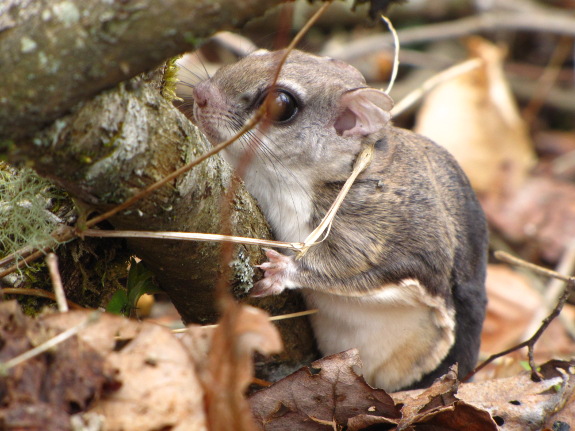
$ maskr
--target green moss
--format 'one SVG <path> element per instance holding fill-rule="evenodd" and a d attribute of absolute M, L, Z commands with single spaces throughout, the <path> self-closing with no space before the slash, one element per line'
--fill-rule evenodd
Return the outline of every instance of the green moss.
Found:
<path fill-rule="evenodd" d="M 191 32 L 185 32 L 183 35 L 185 41 L 193 47 L 197 47 L 198 46 L 202 43 L 204 39 L 203 38 L 199 38 L 196 36 Z"/>
<path fill-rule="evenodd" d="M 167 101 L 171 102 L 174 100 L 182 100 L 176 94 L 176 85 L 178 81 L 177 75 L 178 67 L 176 63 L 180 56 L 176 56 L 168 60 L 165 64 L 163 76 L 162 81 L 162 85 L 161 94 Z"/>
<path fill-rule="evenodd" d="M 7 160 L 8 154 L 13 151 L 13 150 L 16 146 L 13 140 L 5 139 L 4 140 L 0 140 L 0 163 Z"/>

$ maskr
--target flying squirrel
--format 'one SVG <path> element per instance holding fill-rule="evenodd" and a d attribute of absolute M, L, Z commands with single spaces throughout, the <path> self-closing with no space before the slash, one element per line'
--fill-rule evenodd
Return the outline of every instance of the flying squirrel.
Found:
<path fill-rule="evenodd" d="M 467 178 L 451 155 L 443 148 L 424 137 L 392 125 L 390 112 L 394 101 L 383 91 L 368 87 L 360 71 L 342 61 L 291 50 L 274 85 L 274 78 L 284 51 L 258 50 L 233 64 L 222 67 L 213 76 L 195 85 L 180 107 L 214 146 L 234 136 L 262 105 L 267 102 L 265 117 L 251 130 L 221 152 L 231 167 L 239 168 L 246 150 L 253 152 L 249 165 L 241 171 L 246 187 L 257 200 L 277 240 L 300 243 L 317 227 L 350 175 L 359 153 L 369 144 L 375 149 L 371 162 L 356 179 L 333 220 L 329 235 L 300 258 L 267 249 L 267 261 L 260 266 L 266 274 L 252 289 L 252 296 L 276 295 L 286 289 L 300 289 L 308 306 L 319 310 L 310 317 L 319 349 L 326 355 L 357 347 L 361 358 L 363 376 L 370 385 L 390 391 L 426 387 L 457 362 L 459 376 L 464 376 L 475 367 L 486 306 L 485 277 L 487 250 L 487 229 L 484 215 Z"/>

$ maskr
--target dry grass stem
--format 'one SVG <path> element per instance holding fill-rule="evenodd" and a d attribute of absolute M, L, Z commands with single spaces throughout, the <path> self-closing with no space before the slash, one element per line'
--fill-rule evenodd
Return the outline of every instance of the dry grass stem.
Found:
<path fill-rule="evenodd" d="M 269 317 L 269 321 L 277 321 L 301 317 L 314 314 L 318 312 L 318 309 L 311 309 L 302 311 Z M 171 331 L 174 333 L 183 333 L 187 331 L 187 328 L 177 329 Z M 202 325 L 203 328 L 214 328 L 218 326 L 218 324 L 212 324 L 208 325 Z"/>
<path fill-rule="evenodd" d="M 162 231 L 140 231 L 118 230 L 105 230 L 89 229 L 82 232 L 82 235 L 92 237 L 138 238 L 162 239 L 181 240 L 206 241 L 236 243 L 236 244 L 259 245 L 269 247 L 284 248 L 296 251 L 301 250 L 305 244 L 301 243 L 293 243 L 236 236 L 215 234 L 182 232 Z"/>
<path fill-rule="evenodd" d="M 304 246 L 298 253 L 297 258 L 301 258 L 308 251 L 310 247 L 326 239 L 329 233 L 332 221 L 353 183 L 359 175 L 369 164 L 373 158 L 374 150 L 374 145 L 367 145 L 358 156 L 354 165 L 352 173 L 345 183 L 334 202 L 320 223 L 309 235 L 304 242 Z M 318 238 L 325 232 L 325 236 L 321 241 L 317 242 Z"/>
<path fill-rule="evenodd" d="M 386 24 L 393 37 L 394 45 L 394 58 L 392 74 L 388 85 L 384 93 L 388 94 L 392 89 L 398 74 L 399 63 L 400 42 L 396 31 L 390 19 L 382 14 L 381 18 Z"/>
<path fill-rule="evenodd" d="M 3 363 L 0 363 L 0 375 L 4 375 L 8 370 L 24 362 L 49 350 L 75 335 L 90 325 L 97 322 L 101 314 L 100 312 L 94 311 L 83 321 L 41 344 Z"/>
<path fill-rule="evenodd" d="M 57 256 L 53 253 L 49 253 L 46 257 L 46 263 L 48 267 L 50 276 L 54 291 L 57 305 L 60 312 L 67 312 L 69 311 L 63 287 L 62 281 L 58 267 L 58 260 Z"/>

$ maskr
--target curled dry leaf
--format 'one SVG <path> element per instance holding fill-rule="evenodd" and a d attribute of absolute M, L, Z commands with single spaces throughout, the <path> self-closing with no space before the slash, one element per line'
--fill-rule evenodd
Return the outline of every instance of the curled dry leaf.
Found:
<path fill-rule="evenodd" d="M 525 431 L 542 429 L 545 420 L 556 412 L 566 409 L 568 400 L 572 400 L 575 386 L 573 381 L 574 377 L 573 363 L 560 361 L 552 361 L 541 366 L 541 372 L 544 378 L 541 382 L 533 382 L 530 378 L 530 373 L 525 372 L 513 377 L 483 381 L 461 385 L 458 394 L 460 398 L 473 404 L 478 407 L 489 410 L 500 426 L 500 430 L 511 431 Z"/>
<path fill-rule="evenodd" d="M 574 408 L 568 403 L 573 400 L 574 387 L 573 362 L 551 361 L 541 366 L 541 370 L 544 380 L 540 382 L 531 382 L 530 373 L 524 372 L 513 377 L 461 384 L 459 386 L 457 394 L 458 401 L 453 404 L 453 412 L 449 413 L 449 408 L 441 409 L 430 421 L 422 415 L 411 429 L 416 430 L 480 430 L 525 431 L 541 429 L 546 418 L 553 417 L 564 419 L 566 414 Z M 433 387 L 425 391 L 419 390 L 400 392 L 392 394 L 395 402 L 409 404 L 411 399 L 422 393 L 433 391 Z M 451 398 L 449 387 L 442 384 L 443 389 L 447 389 L 446 395 Z M 561 411 L 565 411 L 562 416 L 552 414 Z M 441 390 L 434 393 L 439 394 Z"/>
<path fill-rule="evenodd" d="M 265 354 L 278 353 L 282 347 L 281 339 L 278 331 L 269 320 L 267 313 L 249 306 L 242 306 L 230 301 L 222 318 L 217 327 L 204 332 L 202 328 L 192 328 L 191 332 L 185 336 L 183 341 L 190 349 L 200 376 L 204 391 L 208 425 L 211 431 L 229 430 L 232 423 L 234 430 L 240 431 L 257 429 L 251 417 L 249 405 L 244 397 L 244 393 L 253 378 L 253 354 L 255 350 Z"/>
<path fill-rule="evenodd" d="M 418 114 L 415 131 L 429 137 L 449 150 L 458 161 L 468 176 L 474 189 L 481 195 L 494 195 L 498 199 L 515 190 L 522 184 L 535 161 L 533 146 L 528 136 L 526 127 L 519 115 L 518 111 L 502 69 L 503 51 L 487 41 L 476 37 L 469 40 L 468 46 L 471 56 L 481 58 L 485 65 L 441 84 L 428 94 Z"/>
<path fill-rule="evenodd" d="M 442 407 L 448 406 L 454 403 L 458 399 L 454 396 L 457 391 L 459 382 L 457 380 L 457 369 L 455 365 L 449 372 L 434 382 L 432 386 L 426 389 L 414 398 L 408 398 L 401 409 L 402 413 L 402 418 L 399 423 L 400 428 L 404 428 L 416 421 L 418 416 Z"/>
<path fill-rule="evenodd" d="M 562 392 L 561 401 L 550 416 L 546 419 L 546 425 L 545 429 L 552 429 L 554 430 L 569 429 L 560 425 L 565 424 L 569 426 L 573 426 L 573 418 L 575 418 L 575 376 L 572 375 L 575 373 L 574 365 L 574 361 L 569 362 L 557 361 L 552 361 L 542 366 L 541 371 L 548 379 L 552 376 L 548 376 L 549 370 L 552 367 L 554 371 L 561 371 L 555 375 L 566 379 L 566 384 L 557 392 Z"/>
<path fill-rule="evenodd" d="M 430 387 L 414 398 L 410 397 L 403 399 L 402 417 L 396 430 L 424 430 L 429 429 L 452 430 L 481 431 L 497 430 L 497 426 L 489 413 L 485 410 L 478 408 L 459 399 L 454 395 L 458 392 L 457 370 L 454 366 L 448 373 L 439 379 Z"/>
<path fill-rule="evenodd" d="M 353 349 L 312 362 L 310 369 L 306 367 L 279 381 L 269 388 L 257 392 L 249 400 L 253 414 L 260 427 L 266 431 L 291 429 L 304 431 L 311 430 L 327 430 L 326 424 L 344 427 L 350 418 L 364 414 L 380 417 L 380 423 L 392 423 L 385 418 L 399 418 L 400 414 L 389 395 L 382 390 L 371 388 L 363 379 L 354 373 L 353 368 L 361 365 L 357 350 Z"/>

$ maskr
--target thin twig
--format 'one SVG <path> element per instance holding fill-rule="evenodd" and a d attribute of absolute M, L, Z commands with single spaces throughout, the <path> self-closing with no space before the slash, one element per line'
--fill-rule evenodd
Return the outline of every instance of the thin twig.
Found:
<path fill-rule="evenodd" d="M 44 290 L 28 288 L 19 288 L 12 287 L 8 288 L 0 288 L 0 295 L 21 295 L 41 297 L 50 299 L 56 302 L 56 297 L 53 293 Z M 88 310 L 88 309 L 72 301 L 66 300 L 69 307 L 79 310 Z"/>
<path fill-rule="evenodd" d="M 69 311 L 63 286 L 58 266 L 58 260 L 57 256 L 53 253 L 49 253 L 46 257 L 46 263 L 48 267 L 52 284 L 54 291 L 59 312 L 67 312 Z"/>
<path fill-rule="evenodd" d="M 0 278 L 5 277 L 5 276 L 17 271 L 26 265 L 45 255 L 45 252 L 51 250 L 51 247 L 48 247 L 41 250 L 38 250 L 30 255 L 23 259 L 18 260 L 18 262 L 14 265 L 5 269 L 0 272 Z"/>
<path fill-rule="evenodd" d="M 0 267 L 6 266 L 19 258 L 23 258 L 36 251 L 36 248 L 35 248 L 31 246 L 26 246 L 8 255 L 1 259 L 0 260 Z"/>
<path fill-rule="evenodd" d="M 34 248 L 27 246 L 15 252 L 14 252 L 2 259 L 0 267 L 6 262 L 12 262 L 17 260 L 16 264 L 4 270 L 0 271 L 0 278 L 4 277 L 22 268 L 22 267 L 52 251 L 55 247 L 61 243 L 66 242 L 76 237 L 73 229 L 66 225 L 60 225 L 50 234 L 52 238 L 50 240 L 46 241 L 44 245 Z M 18 254 L 22 251 L 29 255 L 24 258 Z"/>
<path fill-rule="evenodd" d="M 545 289 L 543 296 L 543 304 L 532 319 L 525 332 L 526 335 L 533 333 L 539 326 L 542 320 L 555 306 L 561 296 L 564 289 L 563 281 L 553 277 Z M 573 274 L 575 263 L 575 241 L 571 241 L 567 246 L 559 263 L 556 268 L 557 272 L 561 274 Z M 572 336 L 575 335 L 573 328 L 573 322 L 565 316 L 560 315 L 559 318 L 565 328 Z"/>
<path fill-rule="evenodd" d="M 539 80 L 538 86 L 527 106 L 523 110 L 523 119 L 526 124 L 533 124 L 537 115 L 544 103 L 547 96 L 554 85 L 561 71 L 561 67 L 572 51 L 573 43 L 572 37 L 567 36 L 563 36 L 558 43 L 547 66 Z"/>
<path fill-rule="evenodd" d="M 5 375 L 8 370 L 24 362 L 49 350 L 71 337 L 77 334 L 88 326 L 98 321 L 100 317 L 101 313 L 97 311 L 92 311 L 85 320 L 74 326 L 64 331 L 58 335 L 35 347 L 13 358 L 6 362 L 0 364 L 0 375 Z"/>
<path fill-rule="evenodd" d="M 494 254 L 495 258 L 504 262 L 514 265 L 523 267 L 531 270 L 545 276 L 555 278 L 567 282 L 573 280 L 573 277 L 563 275 L 557 272 L 540 266 L 526 261 L 514 256 L 509 253 L 502 251 L 496 251 Z"/>
<path fill-rule="evenodd" d="M 422 85 L 412 91 L 404 97 L 403 97 L 401 101 L 395 105 L 391 112 L 392 116 L 395 117 L 399 115 L 415 103 L 427 93 L 438 85 L 477 68 L 483 64 L 483 60 L 478 58 L 474 58 L 458 64 L 447 69 L 425 81 Z"/>
<path fill-rule="evenodd" d="M 528 347 L 528 359 L 531 370 L 531 379 L 539 382 L 542 378 L 538 372 L 534 359 L 534 346 L 549 325 L 560 313 L 571 293 L 571 290 L 575 288 L 575 277 L 566 276 L 523 260 L 501 251 L 496 251 L 494 256 L 498 259 L 507 263 L 527 268 L 545 276 L 552 277 L 566 282 L 566 285 L 557 303 L 552 311 L 543 321 L 535 333 L 528 339 L 506 350 L 490 356 L 478 366 L 470 373 L 462 379 L 463 382 L 467 381 L 479 371 L 496 359 L 503 356 L 525 347 Z"/>
<path fill-rule="evenodd" d="M 288 53 L 296 47 L 303 37 L 321 16 L 333 2 L 335 0 L 328 0 L 310 17 L 306 23 L 298 32 L 291 42 L 286 48 L 286 50 Z M 277 77 L 279 74 L 279 70 L 287 58 L 287 53 L 280 64 L 276 77 L 275 82 L 277 81 Z"/>

